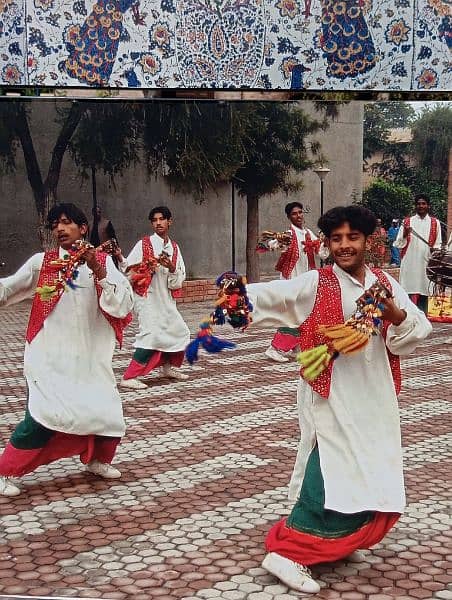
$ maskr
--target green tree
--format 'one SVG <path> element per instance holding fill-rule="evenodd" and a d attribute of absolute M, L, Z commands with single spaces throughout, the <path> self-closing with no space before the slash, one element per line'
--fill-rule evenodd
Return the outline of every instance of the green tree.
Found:
<path fill-rule="evenodd" d="M 379 102 L 365 103 L 364 108 L 363 141 L 363 157 L 365 162 L 375 154 L 379 152 L 386 154 L 390 153 L 395 149 L 389 140 L 390 129 L 409 127 L 414 120 L 416 114 L 414 108 L 408 102 L 395 101 L 397 102 Z"/>
<path fill-rule="evenodd" d="M 206 191 L 223 182 L 229 181 L 243 160 L 246 153 L 246 146 L 243 133 L 243 119 L 241 113 L 235 110 L 233 104 L 212 102 L 164 102 L 147 104 L 143 108 L 143 139 L 148 172 L 157 176 L 159 173 L 165 175 L 172 188 L 192 195 L 198 202 L 202 202 Z"/>
<path fill-rule="evenodd" d="M 422 169 L 426 169 L 431 175 L 432 180 L 443 185 L 447 185 L 449 161 L 449 153 L 452 147 L 452 109 L 450 106 L 436 105 L 432 108 L 428 108 L 424 110 L 421 116 L 412 126 L 413 140 L 413 147 L 417 162 L 418 167 Z"/>
<path fill-rule="evenodd" d="M 287 191 L 300 188 L 301 181 L 297 175 L 312 166 L 320 150 L 319 144 L 309 137 L 327 125 L 328 117 L 337 113 L 337 107 L 329 103 L 319 107 L 325 115 L 320 119 L 311 118 L 298 106 L 293 104 L 262 102 L 236 103 L 184 103 L 159 104 L 158 110 L 152 105 L 145 107 L 144 130 L 143 134 L 148 168 L 150 172 L 162 171 L 174 188 L 192 194 L 201 202 L 206 190 L 234 178 L 239 194 L 245 198 L 247 203 L 247 231 L 246 254 L 248 279 L 256 282 L 259 278 L 258 257 L 255 250 L 259 229 L 259 199 L 264 195 L 283 190 Z"/>
<path fill-rule="evenodd" d="M 381 179 L 375 179 L 363 193 L 363 197 L 361 201 L 355 202 L 364 206 L 373 211 L 376 216 L 382 219 L 383 225 L 388 228 L 393 218 L 402 218 L 410 214 L 413 209 L 413 197 L 412 190 L 407 186 L 388 181 Z"/>
<path fill-rule="evenodd" d="M 69 143 L 70 153 L 83 179 L 92 178 L 93 208 L 97 207 L 96 174 L 99 171 L 108 176 L 113 185 L 115 176 L 120 175 L 131 165 L 139 162 L 139 132 L 141 128 L 141 111 L 137 105 L 132 103 L 117 103 L 105 101 L 105 102 L 86 103 L 84 112 L 77 128 Z M 96 212 L 93 217 L 96 221 Z"/>
<path fill-rule="evenodd" d="M 315 119 L 307 114 L 299 105 L 278 103 L 255 103 L 250 110 L 245 108 L 246 115 L 244 133 L 246 137 L 247 151 L 245 160 L 235 173 L 239 194 L 245 198 L 247 205 L 247 227 L 246 250 L 247 277 L 249 281 L 259 281 L 259 262 L 255 249 L 259 231 L 259 200 L 262 196 L 273 194 L 279 191 L 293 191 L 302 188 L 301 173 L 312 167 L 320 157 L 320 145 L 311 137 L 327 125 L 327 121 Z"/>
<path fill-rule="evenodd" d="M 4 170 L 15 170 L 15 158 L 18 145 L 22 148 L 27 175 L 32 191 L 39 220 L 38 232 L 40 241 L 43 248 L 51 246 L 52 240 L 45 226 L 47 213 L 50 208 L 57 200 L 57 191 L 63 158 L 73 134 L 76 129 L 84 111 L 83 105 L 78 102 L 72 102 L 68 108 L 64 107 L 60 110 L 58 119 L 61 126 L 57 138 L 51 151 L 51 157 L 47 174 L 43 175 L 36 152 L 29 122 L 30 117 L 29 102 L 20 100 L 2 100 L 0 104 L 0 154 L 0 164 Z"/>

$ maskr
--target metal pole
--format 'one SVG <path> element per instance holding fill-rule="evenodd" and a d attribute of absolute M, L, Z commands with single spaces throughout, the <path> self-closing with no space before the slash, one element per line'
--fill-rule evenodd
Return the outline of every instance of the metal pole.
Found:
<path fill-rule="evenodd" d="M 235 271 L 235 187 L 234 182 L 235 181 L 231 180 L 231 237 L 231 253 L 232 271 Z"/>
<path fill-rule="evenodd" d="M 322 178 L 320 181 L 321 190 L 320 191 L 320 216 L 323 216 L 324 208 L 324 183 Z"/>
<path fill-rule="evenodd" d="M 323 216 L 324 206 L 324 184 L 323 179 L 320 179 L 320 216 Z M 323 268 L 324 264 L 324 263 L 323 259 L 320 259 L 320 267 Z"/>

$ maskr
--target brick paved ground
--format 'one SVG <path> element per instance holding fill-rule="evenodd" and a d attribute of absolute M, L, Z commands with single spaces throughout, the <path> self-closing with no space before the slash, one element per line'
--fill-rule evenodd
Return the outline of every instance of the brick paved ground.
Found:
<path fill-rule="evenodd" d="M 151 377 L 148 391 L 123 393 L 128 430 L 115 462 L 124 474 L 121 480 L 105 481 L 85 472 L 78 461 L 65 459 L 22 479 L 24 493 L 15 499 L 0 498 L 0 593 L 5 595 L 64 596 L 150 600 L 217 598 L 233 600 L 288 600 L 296 596 L 261 568 L 264 536 L 270 525 L 289 511 L 285 490 L 294 460 L 298 428 L 294 410 L 296 367 L 267 362 L 262 354 L 272 334 L 256 328 L 243 335 L 224 329 L 224 336 L 239 341 L 238 349 L 223 355 L 221 360 L 204 356 L 196 368 L 183 367 L 192 376 L 187 384 Z M 450 402 L 452 325 L 436 325 L 430 339 L 411 357 L 404 360 L 405 386 L 400 400 L 408 502 L 406 512 L 396 528 L 358 564 L 340 562 L 313 568 L 323 590 L 313 598 L 353 600 L 452 599 L 450 507 Z M 24 332 L 29 304 L 1 310 L 0 353 L 0 441 L 5 443 L 24 410 L 25 384 L 21 373 Z M 124 349 L 115 355 L 114 365 L 118 380 L 129 359 L 133 326 L 129 332 Z M 199 303 L 181 307 L 192 329 L 209 308 Z"/>

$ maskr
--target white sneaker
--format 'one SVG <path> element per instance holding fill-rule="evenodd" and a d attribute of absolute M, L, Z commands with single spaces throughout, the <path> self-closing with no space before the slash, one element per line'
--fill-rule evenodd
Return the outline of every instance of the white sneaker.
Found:
<path fill-rule="evenodd" d="M 162 368 L 163 376 L 166 377 L 177 380 L 184 381 L 189 379 L 189 375 L 182 372 L 180 370 L 173 367 L 167 363 L 165 363 Z"/>
<path fill-rule="evenodd" d="M 10 478 L 0 476 L 0 495 L 7 496 L 16 496 L 21 493 L 20 489 L 11 482 Z"/>
<path fill-rule="evenodd" d="M 319 584 L 312 578 L 310 570 L 306 566 L 299 564 L 276 553 L 272 552 L 267 554 L 262 563 L 262 567 L 275 576 L 292 589 L 303 592 L 310 593 L 318 593 L 321 589 Z"/>
<path fill-rule="evenodd" d="M 122 388 L 130 389 L 135 390 L 139 390 L 146 389 L 148 386 L 144 383 L 136 379 L 126 379 L 122 378 L 119 385 Z"/>
<path fill-rule="evenodd" d="M 289 360 L 289 358 L 285 356 L 277 350 L 271 346 L 265 351 L 265 355 L 272 360 L 278 362 L 282 363 L 290 361 Z"/>
<path fill-rule="evenodd" d="M 102 463 L 96 460 L 95 460 L 87 464 L 87 470 L 92 473 L 98 475 L 103 478 L 110 479 L 117 479 L 121 477 L 121 472 L 110 464 L 106 463 Z"/>

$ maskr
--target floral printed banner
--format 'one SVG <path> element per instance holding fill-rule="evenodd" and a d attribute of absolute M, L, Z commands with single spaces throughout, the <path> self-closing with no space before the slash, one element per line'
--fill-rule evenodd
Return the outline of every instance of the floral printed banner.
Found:
<path fill-rule="evenodd" d="M 354 90 L 450 90 L 452 81 L 452 0 L 117 0 L 0 0 L 0 70 L 3 84 L 15 85 L 120 87 L 137 88 L 192 88 Z"/>
<path fill-rule="evenodd" d="M 1 84 L 14 85 L 26 85 L 26 39 L 25 14 L 26 8 L 25 4 L 26 0 L 0 0 L 0 64 Z"/>

